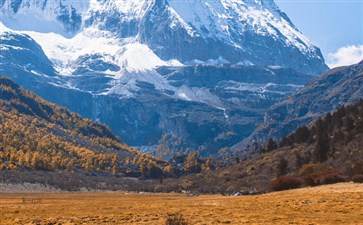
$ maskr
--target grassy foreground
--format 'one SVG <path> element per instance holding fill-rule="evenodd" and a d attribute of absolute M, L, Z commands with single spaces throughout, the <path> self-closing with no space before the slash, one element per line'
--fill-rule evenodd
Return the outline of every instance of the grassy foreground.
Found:
<path fill-rule="evenodd" d="M 180 213 L 189 224 L 363 224 L 363 184 L 343 183 L 339 184 L 272 193 L 258 196 L 236 197 L 229 197 L 213 195 L 207 196 L 189 197 L 177 194 L 144 194 L 113 192 L 89 193 L 63 193 L 41 194 L 0 194 L 0 211 L 1 217 L 0 224 L 165 224 L 168 214 Z M 22 198 L 40 198 L 42 203 L 22 203 Z"/>

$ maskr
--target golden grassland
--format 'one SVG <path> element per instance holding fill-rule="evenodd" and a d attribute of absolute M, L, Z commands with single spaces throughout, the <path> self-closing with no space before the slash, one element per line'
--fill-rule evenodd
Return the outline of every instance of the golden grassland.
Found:
<path fill-rule="evenodd" d="M 339 184 L 293 190 L 254 196 L 230 197 L 215 195 L 205 195 L 191 198 L 181 194 L 149 194 L 114 192 L 84 193 L 20 194 L 0 194 L 0 224 L 159 224 L 165 224 L 168 214 L 180 213 L 189 224 L 316 224 L 363 224 L 363 184 L 343 183 Z M 22 203 L 22 198 L 40 198 L 42 203 Z"/>

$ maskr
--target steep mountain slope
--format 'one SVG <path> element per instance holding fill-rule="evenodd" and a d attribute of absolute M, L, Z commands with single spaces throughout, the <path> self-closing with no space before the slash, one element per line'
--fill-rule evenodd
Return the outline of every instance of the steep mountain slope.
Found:
<path fill-rule="evenodd" d="M 145 74 L 136 73 L 125 75 L 121 78 L 116 80 L 102 73 L 88 72 L 80 76 L 48 76 L 41 67 L 30 70 L 26 67 L 33 64 L 27 61 L 14 64 L 14 56 L 21 55 L 28 60 L 34 58 L 44 58 L 44 53 L 40 51 L 34 56 L 35 51 L 25 46 L 37 46 L 29 36 L 6 32 L 0 37 L 12 41 L 0 43 L 4 50 L 0 52 L 0 71 L 8 74 L 20 84 L 51 101 L 65 106 L 73 111 L 81 114 L 86 117 L 101 121 L 109 125 L 111 129 L 121 136 L 126 143 L 137 146 L 156 145 L 163 134 L 175 136 L 182 141 L 183 145 L 169 147 L 183 150 L 189 147 L 197 149 L 202 146 L 210 153 L 216 153 L 221 147 L 230 146 L 238 142 L 241 138 L 249 135 L 255 129 L 257 121 L 261 121 L 264 110 L 287 94 L 297 90 L 312 77 L 287 68 L 262 68 L 254 66 L 207 66 L 159 67 L 156 71 Z M 124 79 L 132 82 L 132 88 L 128 85 Z M 44 67 L 53 65 L 46 60 Z M 7 51 L 8 46 L 16 46 L 12 49 Z M 94 62 L 99 67 L 102 63 Z"/>
<path fill-rule="evenodd" d="M 57 0 L 47 1 L 43 0 L 21 1 L 15 1 L 6 0 L 1 3 L 2 21 L 10 29 L 35 31 L 43 33 L 52 32 L 69 37 L 76 37 L 82 35 L 87 35 L 93 37 L 104 37 L 108 34 L 112 36 L 116 35 L 124 46 L 130 43 L 147 44 L 142 48 L 149 48 L 165 61 L 175 59 L 184 63 L 196 60 L 206 61 L 222 58 L 232 63 L 248 61 L 258 65 L 278 65 L 294 68 L 304 72 L 315 73 L 323 72 L 326 68 L 320 50 L 312 45 L 310 41 L 299 32 L 284 13 L 277 6 L 273 0 L 237 0 L 231 1 L 221 0 L 217 1 L 211 0 L 204 1 L 156 0 L 131 1 L 125 0 L 108 0 L 101 3 L 95 0 L 77 1 L 61 1 Z M 43 41 L 42 46 L 47 44 Z"/>
<path fill-rule="evenodd" d="M 187 190 L 205 193 L 227 193 L 254 194 L 262 192 L 296 188 L 304 186 L 312 186 L 350 181 L 362 182 L 363 174 L 363 148 L 361 147 L 363 143 L 363 100 L 355 104 L 343 106 L 339 108 L 333 113 L 329 113 L 313 122 L 309 128 L 305 126 L 301 127 L 282 139 L 282 141 L 275 143 L 272 149 L 263 144 L 259 147 L 265 150 L 246 157 L 236 154 L 229 158 L 222 161 L 221 163 L 225 163 L 229 161 L 229 164 L 219 169 L 189 176 L 183 177 L 178 180 L 168 180 L 164 182 L 164 186 L 159 188 L 159 190 L 166 190 L 183 185 Z"/>
<path fill-rule="evenodd" d="M 91 172 L 102 172 L 130 176 L 160 176 L 163 169 L 167 164 L 163 162 L 134 150 L 119 141 L 119 139 L 113 135 L 110 129 L 105 126 L 87 119 L 82 119 L 79 115 L 72 113 L 65 109 L 45 101 L 31 93 L 24 90 L 7 78 L 0 75 L 0 170 L 41 170 L 62 171 L 60 170 L 76 171 L 81 170 Z M 154 168 L 154 172 L 158 170 L 160 174 L 153 173 L 142 174 L 142 165 L 150 168 Z"/>
<path fill-rule="evenodd" d="M 264 122 L 256 132 L 251 136 L 249 140 L 258 139 L 266 140 L 270 136 L 274 138 L 279 139 L 291 132 L 301 125 L 306 125 L 318 117 L 334 110 L 342 105 L 356 102 L 363 98 L 363 61 L 351 66 L 335 68 L 309 82 L 305 87 L 296 93 L 288 97 L 284 100 L 274 105 L 266 112 Z"/>
<path fill-rule="evenodd" d="M 171 0 L 167 1 L 157 1 L 146 20 L 146 25 L 140 34 L 143 42 L 148 44 L 162 59 L 177 59 L 184 63 L 196 59 L 204 61 L 221 58 L 232 63 L 246 62 L 258 65 L 277 65 L 294 68 L 301 71 L 314 73 L 324 71 L 326 67 L 320 64 L 322 57 L 320 51 L 309 42 L 307 38 L 302 35 L 272 1 L 243 1 L 239 0 L 233 1 L 188 1 Z M 166 15 L 170 19 L 166 20 L 158 15 Z M 306 62 L 301 64 L 300 59 Z M 292 56 L 291 60 L 285 61 Z M 157 22 L 153 22 L 155 17 Z"/>
<path fill-rule="evenodd" d="M 274 2 L 269 0 L 200 1 L 146 0 L 135 1 L 121 0 L 108 0 L 101 2 L 96 0 L 74 1 L 45 0 L 15 1 L 6 0 L 0 2 L 0 72 L 13 78 L 16 82 L 46 99 L 69 108 L 85 117 L 105 123 L 129 145 L 155 147 L 164 135 L 176 137 L 179 141 L 167 140 L 184 145 L 171 147 L 182 151 L 188 147 L 206 149 L 205 153 L 216 153 L 220 147 L 230 147 L 253 132 L 266 109 L 288 94 L 297 91 L 312 78 L 312 74 L 317 74 L 327 69 L 319 49 L 311 44 L 296 28 L 284 13 L 280 11 Z"/>
<path fill-rule="evenodd" d="M 14 73 L 23 71 L 30 72 L 37 74 L 42 74 L 48 76 L 55 76 L 56 72 L 53 67 L 52 63 L 43 52 L 42 48 L 27 35 L 17 35 L 9 33 L 6 35 L 2 34 L 0 37 L 1 51 L 2 64 L 3 68 L 10 68 L 14 69 Z"/>

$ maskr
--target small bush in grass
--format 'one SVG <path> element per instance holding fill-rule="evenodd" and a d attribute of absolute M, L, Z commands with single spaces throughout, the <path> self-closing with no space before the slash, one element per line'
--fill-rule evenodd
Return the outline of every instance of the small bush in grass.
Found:
<path fill-rule="evenodd" d="M 301 187 L 301 186 L 303 183 L 303 182 L 300 178 L 289 176 L 284 176 L 275 179 L 271 181 L 270 186 L 271 190 L 275 191 L 279 191 L 293 189 Z"/>
<path fill-rule="evenodd" d="M 169 214 L 166 221 L 166 225 L 188 225 L 187 221 L 183 218 L 181 214 L 177 213 L 178 214 Z"/>
<path fill-rule="evenodd" d="M 352 177 L 352 181 L 356 183 L 363 183 L 363 174 L 357 174 Z"/>

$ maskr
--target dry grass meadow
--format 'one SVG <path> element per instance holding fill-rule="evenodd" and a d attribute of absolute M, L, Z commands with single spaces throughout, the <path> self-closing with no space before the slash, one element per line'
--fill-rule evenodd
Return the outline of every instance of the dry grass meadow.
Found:
<path fill-rule="evenodd" d="M 323 224 L 363 224 L 363 184 L 343 183 L 332 185 L 279 192 L 256 196 L 236 197 L 228 197 L 215 195 L 191 197 L 179 194 L 148 194 L 113 192 L 87 193 L 16 194 L 0 194 L 0 224 L 138 224 L 165 224 L 168 214 L 180 213 L 189 224 Z M 42 203 L 22 203 L 22 198 L 32 199 L 40 198 Z"/>

